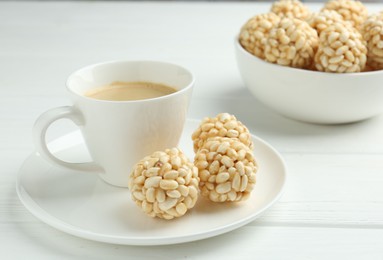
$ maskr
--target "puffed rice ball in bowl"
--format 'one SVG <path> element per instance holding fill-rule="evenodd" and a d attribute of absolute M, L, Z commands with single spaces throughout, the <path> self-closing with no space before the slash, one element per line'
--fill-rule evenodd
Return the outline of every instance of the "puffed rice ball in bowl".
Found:
<path fill-rule="evenodd" d="M 358 62 L 354 72 L 346 73 L 325 72 L 309 70 L 313 67 L 304 68 L 295 68 L 272 63 L 263 60 L 246 51 L 241 45 L 237 36 L 235 42 L 235 51 L 238 68 L 244 83 L 257 100 L 263 103 L 275 111 L 290 118 L 311 123 L 328 124 L 335 124 L 355 122 L 375 116 L 383 112 L 383 70 L 363 72 L 356 72 L 360 70 L 366 71 L 365 65 Z M 337 55 L 335 50 L 333 54 L 327 47 L 332 46 L 319 42 L 319 51 L 324 54 Z M 334 57 L 333 61 L 339 62 L 338 68 L 342 68 L 340 63 L 349 64 Z M 322 58 L 317 56 L 317 60 L 330 60 L 331 56 Z M 365 50 L 350 50 L 356 51 L 356 55 L 365 55 L 360 53 Z M 325 47 L 330 52 L 322 52 L 321 46 Z M 360 58 L 363 62 L 365 58 Z"/>

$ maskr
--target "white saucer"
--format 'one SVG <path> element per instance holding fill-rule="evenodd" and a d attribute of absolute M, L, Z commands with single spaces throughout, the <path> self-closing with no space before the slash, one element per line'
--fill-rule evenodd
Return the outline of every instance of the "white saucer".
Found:
<path fill-rule="evenodd" d="M 257 184 L 250 198 L 245 202 L 217 204 L 200 198 L 195 207 L 183 217 L 169 221 L 147 217 L 132 201 L 128 190 L 111 186 L 102 181 L 95 174 L 72 171 L 54 167 L 35 153 L 26 160 L 20 170 L 17 181 L 17 192 L 21 201 L 29 211 L 42 221 L 60 230 L 79 237 L 108 243 L 132 245 L 153 245 L 174 244 L 203 239 L 231 231 L 252 221 L 279 199 L 286 180 L 286 167 L 279 153 L 260 138 L 253 136 L 256 157 L 259 164 L 259 171 L 257 175 Z M 55 140 L 49 144 L 50 150 L 56 155 L 68 161 L 80 161 L 89 160 L 89 155 L 85 146 L 80 132 L 76 131 Z M 191 133 L 199 126 L 197 121 L 187 120 L 179 147 L 192 159 L 194 154 L 192 148 Z"/>

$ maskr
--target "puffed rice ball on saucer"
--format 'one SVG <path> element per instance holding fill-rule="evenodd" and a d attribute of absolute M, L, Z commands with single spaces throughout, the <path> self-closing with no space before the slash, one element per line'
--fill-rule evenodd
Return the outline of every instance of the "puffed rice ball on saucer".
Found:
<path fill-rule="evenodd" d="M 194 148 L 194 152 L 197 152 L 205 143 L 209 138 L 216 137 L 222 137 L 237 138 L 241 142 L 247 146 L 252 150 L 253 148 L 253 144 L 251 135 L 247 127 L 237 120 L 235 116 L 227 113 L 222 113 L 212 118 L 207 117 L 203 119 L 198 128 L 193 132 L 192 137 L 193 144 Z"/>
<path fill-rule="evenodd" d="M 164 151 L 159 151 L 147 156 L 138 162 L 134 167 L 129 179 L 128 187 L 130 191 L 133 201 L 148 215 L 152 217 L 157 217 L 165 219 L 171 219 L 183 216 L 186 212 L 194 207 L 198 198 L 199 188 L 199 182 L 198 171 L 192 162 L 189 161 L 182 151 L 176 148 L 172 148 Z"/>
<path fill-rule="evenodd" d="M 201 195 L 214 202 L 237 201 L 247 200 L 256 183 L 257 164 L 251 149 L 237 139 L 233 138 L 216 137 L 210 139 L 204 143 L 200 150 L 196 154 L 194 164 L 198 169 L 200 180 Z"/>

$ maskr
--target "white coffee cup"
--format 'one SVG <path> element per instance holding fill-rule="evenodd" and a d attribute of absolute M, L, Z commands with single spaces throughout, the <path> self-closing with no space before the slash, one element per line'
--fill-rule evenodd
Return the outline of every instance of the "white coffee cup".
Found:
<path fill-rule="evenodd" d="M 34 136 L 37 152 L 51 163 L 74 170 L 95 172 L 106 182 L 116 186 L 127 187 L 128 177 L 134 164 L 144 157 L 156 151 L 177 146 L 179 140 L 181 136 L 194 83 L 194 77 L 189 71 L 178 65 L 163 62 L 151 61 L 113 61 L 93 65 L 80 69 L 69 76 L 66 85 L 74 106 L 58 107 L 47 111 L 38 118 L 34 126 Z M 70 119 L 79 126 L 93 162 L 75 163 L 66 162 L 56 157 L 49 151 L 45 139 L 47 129 L 53 122 L 62 118 Z M 116 81 L 127 82 L 151 82 L 160 83 L 175 88 L 177 92 L 156 98 L 128 101 L 108 101 L 89 98 L 83 94 L 88 90 L 109 84 Z"/>

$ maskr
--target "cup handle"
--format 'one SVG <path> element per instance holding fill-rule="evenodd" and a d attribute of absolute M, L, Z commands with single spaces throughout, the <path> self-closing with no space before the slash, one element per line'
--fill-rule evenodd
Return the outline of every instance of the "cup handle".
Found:
<path fill-rule="evenodd" d="M 35 144 L 37 151 L 43 158 L 52 163 L 65 168 L 73 170 L 99 173 L 103 171 L 101 167 L 93 162 L 76 163 L 72 163 L 66 162 L 56 157 L 50 152 L 48 148 L 45 140 L 46 132 L 50 125 L 54 122 L 59 119 L 66 118 L 71 120 L 77 125 L 83 125 L 84 121 L 82 115 L 74 110 L 72 106 L 64 106 L 51 109 L 42 114 L 36 121 L 34 125 L 33 131 L 33 135 Z"/>

